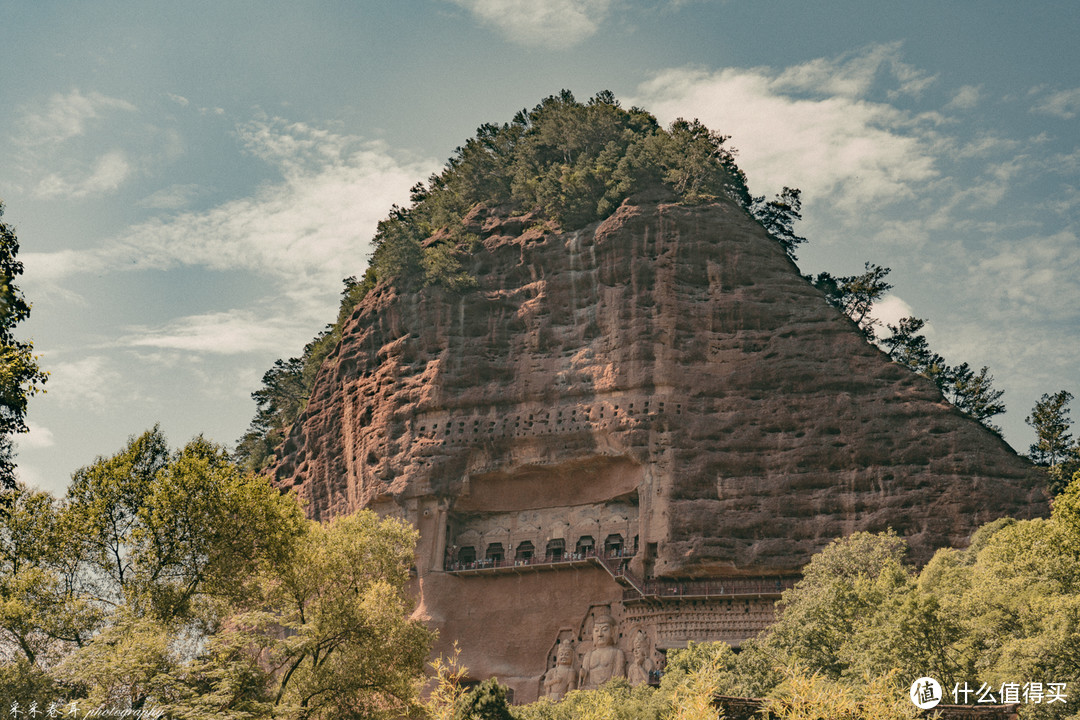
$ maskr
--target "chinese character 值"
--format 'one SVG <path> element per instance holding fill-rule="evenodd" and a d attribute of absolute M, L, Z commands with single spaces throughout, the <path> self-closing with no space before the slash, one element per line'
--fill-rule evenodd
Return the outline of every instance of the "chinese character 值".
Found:
<path fill-rule="evenodd" d="M 924 703 L 939 699 L 935 692 L 935 686 L 930 682 L 924 682 L 918 689 L 918 699 L 920 703 Z"/>

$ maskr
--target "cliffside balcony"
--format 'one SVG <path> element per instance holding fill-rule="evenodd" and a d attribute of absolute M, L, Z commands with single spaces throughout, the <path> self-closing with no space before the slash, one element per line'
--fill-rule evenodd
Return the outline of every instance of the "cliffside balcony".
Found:
<path fill-rule="evenodd" d="M 677 600 L 705 598 L 768 598 L 779 599 L 783 591 L 793 587 L 799 578 L 791 577 L 777 577 L 773 578 L 732 578 L 720 580 L 650 580 L 642 582 L 639 587 L 624 590 L 623 602 L 631 602 L 637 600 Z"/>
<path fill-rule="evenodd" d="M 768 598 L 778 599 L 784 590 L 792 588 L 799 578 L 788 576 L 699 580 L 638 579 L 628 568 L 629 562 L 634 556 L 632 552 L 623 553 L 621 549 L 614 552 L 599 552 L 592 550 L 555 556 L 533 557 L 515 559 L 483 558 L 464 563 L 447 564 L 446 572 L 460 576 L 499 574 L 517 574 L 598 566 L 604 568 L 624 589 L 623 602 L 645 601 L 658 602 L 699 599 Z"/>
<path fill-rule="evenodd" d="M 479 558 L 473 561 L 448 563 L 445 568 L 446 572 L 456 575 L 465 576 L 483 574 L 503 574 L 533 572 L 574 568 L 580 568 L 599 565 L 606 568 L 601 559 L 619 565 L 628 562 L 633 556 L 632 552 L 619 551 L 606 553 L 589 550 L 584 552 L 565 553 L 560 556 L 537 556 L 511 559 L 499 558 Z"/>

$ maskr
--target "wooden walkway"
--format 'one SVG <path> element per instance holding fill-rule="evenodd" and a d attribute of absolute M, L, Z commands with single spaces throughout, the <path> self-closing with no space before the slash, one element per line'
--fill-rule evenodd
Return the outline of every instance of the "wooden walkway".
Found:
<path fill-rule="evenodd" d="M 680 581 L 663 579 L 642 580 L 629 570 L 628 565 L 633 556 L 616 553 L 604 554 L 590 552 L 569 554 L 557 559 L 551 557 L 508 560 L 480 560 L 469 563 L 458 563 L 448 566 L 446 572 L 463 577 L 498 574 L 520 574 L 598 566 L 607 571 L 624 589 L 624 601 L 647 600 L 659 602 L 687 599 L 779 598 L 783 591 L 794 586 L 798 578 L 787 576 Z"/>

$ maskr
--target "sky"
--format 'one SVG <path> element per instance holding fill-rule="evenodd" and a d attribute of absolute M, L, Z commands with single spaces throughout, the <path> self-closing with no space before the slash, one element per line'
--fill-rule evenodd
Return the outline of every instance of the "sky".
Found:
<path fill-rule="evenodd" d="M 30 434 L 18 437 L 19 476 L 28 484 L 62 494 L 74 470 L 119 451 L 128 437 L 159 424 L 175 447 L 200 433 L 231 447 L 256 411 L 250 396 L 275 359 L 293 357 L 335 315 L 343 278 L 363 274 L 376 223 L 485 122 L 502 122 L 566 87 L 582 101 L 607 88 L 626 106 L 644 106 L 666 124 L 679 117 L 696 118 L 730 138 L 754 194 L 772 196 L 788 185 L 803 190 L 800 266 L 805 273 L 858 274 L 867 260 L 890 268 L 894 289 L 877 310 L 886 321 L 910 314 L 926 319 L 930 346 L 953 364 L 988 365 L 1009 411 L 996 419 L 1010 445 L 1024 453 L 1034 436 L 1024 419 L 1041 395 L 1065 389 L 1080 397 L 1080 42 L 1080 19 L 1073 2 L 922 0 L 894 3 L 775 0 L 469 0 L 190 2 L 0 0 L 0 198 L 21 242 L 22 288 L 34 307 L 19 335 L 31 340 L 50 379 L 29 407 Z"/>

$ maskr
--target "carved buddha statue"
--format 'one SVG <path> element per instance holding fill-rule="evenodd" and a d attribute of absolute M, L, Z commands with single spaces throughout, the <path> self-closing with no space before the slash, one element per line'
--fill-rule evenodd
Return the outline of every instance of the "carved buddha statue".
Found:
<path fill-rule="evenodd" d="M 606 614 L 595 617 L 592 631 L 593 647 L 584 657 L 580 674 L 579 687 L 583 689 L 595 689 L 612 678 L 626 676 L 626 660 L 624 652 L 615 645 L 616 624 L 611 616 Z"/>
<path fill-rule="evenodd" d="M 650 673 L 655 669 L 655 665 L 649 655 L 649 640 L 647 634 L 639 629 L 633 638 L 632 651 L 633 658 L 630 664 L 627 675 L 631 686 L 637 686 L 648 682 Z"/>
<path fill-rule="evenodd" d="M 573 667 L 573 646 L 569 640 L 560 644 L 557 653 L 556 665 L 545 673 L 543 680 L 544 695 L 557 702 L 568 692 L 577 687 L 577 677 Z"/>

